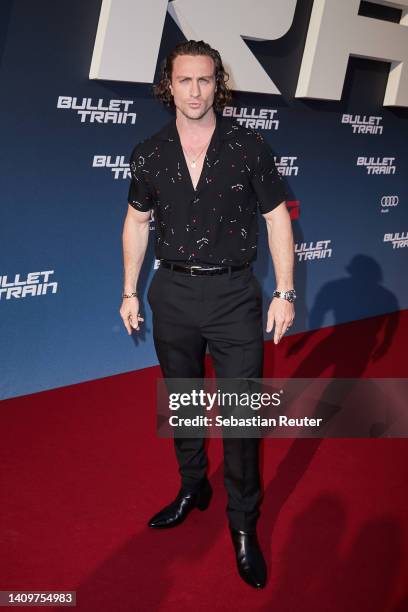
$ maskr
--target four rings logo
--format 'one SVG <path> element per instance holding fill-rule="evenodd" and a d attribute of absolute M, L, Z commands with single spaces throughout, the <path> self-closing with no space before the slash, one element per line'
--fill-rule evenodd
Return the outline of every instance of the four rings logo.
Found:
<path fill-rule="evenodd" d="M 384 194 L 381 199 L 381 213 L 388 213 L 390 208 L 396 207 L 399 203 L 399 197 L 396 195 L 389 195 L 385 196 Z"/>

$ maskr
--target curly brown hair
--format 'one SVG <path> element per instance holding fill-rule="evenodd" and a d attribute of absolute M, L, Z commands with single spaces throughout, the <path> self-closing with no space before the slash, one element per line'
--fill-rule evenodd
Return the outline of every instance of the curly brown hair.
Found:
<path fill-rule="evenodd" d="M 231 101 L 232 97 L 231 91 L 226 84 L 229 79 L 229 74 L 225 71 L 219 52 L 203 41 L 190 40 L 178 44 L 173 50 L 163 61 L 161 65 L 160 78 L 159 82 L 153 86 L 154 96 L 167 106 L 174 106 L 173 96 L 170 90 L 171 79 L 174 61 L 177 56 L 184 55 L 190 55 L 194 56 L 201 55 L 208 56 L 213 59 L 215 66 L 215 80 L 216 86 L 213 105 L 215 111 L 220 111 Z"/>

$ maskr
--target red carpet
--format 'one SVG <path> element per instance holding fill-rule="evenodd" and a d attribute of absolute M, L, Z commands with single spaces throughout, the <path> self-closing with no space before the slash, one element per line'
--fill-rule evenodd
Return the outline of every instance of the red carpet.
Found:
<path fill-rule="evenodd" d="M 215 494 L 207 512 L 194 511 L 183 525 L 167 532 L 154 532 L 145 527 L 148 517 L 175 496 L 179 484 L 171 440 L 158 440 L 155 433 L 154 384 L 158 368 L 149 369 L 5 401 L 1 413 L 1 455 L 2 477 L 0 590 L 77 590 L 77 610 L 101 612 L 152 610 L 250 610 L 286 612 L 408 612 L 408 505 L 407 501 L 408 440 L 267 440 L 262 447 L 264 498 L 258 534 L 270 570 L 267 589 L 255 592 L 237 577 L 225 516 L 226 495 L 223 488 L 220 439 L 209 441 L 210 475 Z M 277 348 L 270 341 L 266 346 L 265 376 L 407 377 L 408 311 L 399 314 L 372 318 L 303 335 L 286 337 Z M 382 346 L 375 361 L 371 356 L 377 345 Z"/>

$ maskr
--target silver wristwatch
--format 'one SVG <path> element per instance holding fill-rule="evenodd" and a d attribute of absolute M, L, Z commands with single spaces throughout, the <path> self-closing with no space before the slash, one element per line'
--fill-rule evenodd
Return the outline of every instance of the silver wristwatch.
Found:
<path fill-rule="evenodd" d="M 294 302 L 296 298 L 296 293 L 294 289 L 289 290 L 285 291 L 280 291 L 276 290 L 273 292 L 272 297 L 279 297 L 285 299 L 290 302 Z"/>

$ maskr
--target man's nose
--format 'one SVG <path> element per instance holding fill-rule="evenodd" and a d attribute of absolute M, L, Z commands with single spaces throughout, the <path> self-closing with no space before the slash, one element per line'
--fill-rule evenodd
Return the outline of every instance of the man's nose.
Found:
<path fill-rule="evenodd" d="M 191 96 L 196 97 L 200 95 L 200 88 L 198 82 L 199 81 L 192 80 L 191 92 Z"/>

